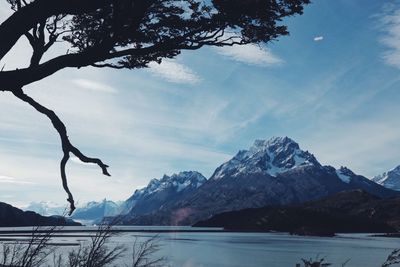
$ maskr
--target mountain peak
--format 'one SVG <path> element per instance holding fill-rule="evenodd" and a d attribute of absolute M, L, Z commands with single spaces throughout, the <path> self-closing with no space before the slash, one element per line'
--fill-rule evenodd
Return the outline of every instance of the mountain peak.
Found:
<path fill-rule="evenodd" d="M 241 150 L 229 161 L 225 163 L 217 169 L 213 176 L 213 179 L 219 179 L 226 176 L 237 176 L 243 174 L 264 173 L 275 177 L 279 174 L 301 166 L 309 166 L 311 165 L 320 167 L 321 166 L 312 154 L 307 151 L 301 150 L 298 144 L 289 137 L 274 137 L 267 140 L 256 140 L 249 150 Z"/>
<path fill-rule="evenodd" d="M 372 180 L 377 183 L 390 189 L 400 191 L 400 165 L 392 169 L 387 172 L 385 172 L 382 174 L 374 177 Z"/>
<path fill-rule="evenodd" d="M 191 194 L 208 180 L 200 173 L 196 171 L 183 171 L 171 175 L 171 176 L 164 174 L 162 178 L 158 179 L 152 179 L 146 187 L 136 190 L 132 196 L 125 201 L 123 213 L 127 213 L 134 217 L 138 214 L 143 214 L 148 212 L 152 212 L 160 208 L 161 208 L 169 202 L 186 194 Z"/>
<path fill-rule="evenodd" d="M 273 150 L 279 148 L 286 147 L 290 147 L 294 149 L 299 149 L 299 145 L 295 141 L 290 138 L 286 136 L 284 137 L 273 137 L 267 140 L 259 139 L 255 140 L 255 141 L 253 145 L 250 149 L 251 150 L 264 150 L 268 149 Z"/>
<path fill-rule="evenodd" d="M 344 182 L 346 183 L 350 183 L 351 180 L 355 175 L 351 170 L 346 167 L 341 166 L 336 172 L 337 176 Z"/>
<path fill-rule="evenodd" d="M 390 170 L 389 172 L 394 173 L 400 174 L 400 165 Z"/>
<path fill-rule="evenodd" d="M 147 186 L 141 189 L 136 190 L 134 194 L 127 201 L 138 198 L 139 196 L 150 195 L 168 189 L 172 189 L 178 192 L 185 190 L 187 188 L 197 188 L 201 186 L 207 179 L 200 173 L 196 171 L 181 171 L 183 172 L 176 173 L 169 176 L 165 174 L 159 179 L 155 178 L 151 180 Z"/>
<path fill-rule="evenodd" d="M 149 185 L 151 185 L 154 189 L 158 191 L 161 189 L 169 187 L 176 187 L 178 192 L 181 191 L 187 187 L 194 187 L 196 188 L 203 184 L 207 179 L 200 173 L 196 171 L 183 171 L 181 172 L 172 174 L 171 176 L 164 174 L 161 179 L 152 179 Z"/>
<path fill-rule="evenodd" d="M 252 147 L 250 147 L 249 152 L 254 153 L 266 152 L 270 154 L 275 155 L 281 154 L 283 153 L 287 155 L 291 154 L 295 154 L 300 148 L 298 143 L 288 137 L 273 137 L 267 140 L 261 140 L 259 139 L 255 141 Z"/>

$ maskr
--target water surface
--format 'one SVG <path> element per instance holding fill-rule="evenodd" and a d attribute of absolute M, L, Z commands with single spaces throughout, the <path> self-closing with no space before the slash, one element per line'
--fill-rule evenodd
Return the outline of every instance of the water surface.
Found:
<path fill-rule="evenodd" d="M 157 234 L 162 246 L 158 256 L 167 256 L 171 266 L 181 267 L 244 267 L 293 266 L 303 258 L 324 257 L 330 262 L 337 266 L 350 259 L 345 267 L 379 267 L 393 249 L 400 248 L 400 239 L 395 238 L 373 237 L 366 234 L 343 234 L 336 237 L 307 237 L 293 236 L 283 233 L 250 233 L 224 232 L 219 229 L 180 227 L 117 227 L 121 232 L 111 240 L 112 245 L 123 244 L 131 248 L 135 239 L 141 241 Z M 87 231 L 96 229 L 89 227 L 65 227 L 61 232 L 56 234 L 51 242 L 68 245 L 59 249 L 66 252 L 81 242 L 86 242 L 92 233 Z M 2 228 L 0 232 L 0 238 L 27 238 L 27 232 L 32 228 Z M 124 260 L 129 261 L 129 257 Z"/>

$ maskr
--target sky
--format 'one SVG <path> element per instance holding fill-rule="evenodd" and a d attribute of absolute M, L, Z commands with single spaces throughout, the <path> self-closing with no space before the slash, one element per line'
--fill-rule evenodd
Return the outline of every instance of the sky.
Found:
<path fill-rule="evenodd" d="M 84 164 L 73 158 L 68 164 L 67 170 L 71 189 L 78 203 L 101 199 L 126 200 L 135 190 L 144 186 L 152 179 L 186 170 L 197 170 L 209 178 L 218 166 L 232 157 L 239 150 L 249 148 L 256 139 L 268 139 L 273 136 L 289 136 L 300 144 L 301 148 L 314 154 L 321 163 L 335 167 L 346 166 L 359 174 L 371 178 L 400 164 L 400 6 L 393 1 L 359 0 L 316 0 L 305 9 L 304 15 L 287 19 L 290 34 L 262 47 L 252 45 L 223 48 L 203 48 L 196 51 L 184 52 L 175 59 L 152 64 L 145 70 L 121 70 L 86 68 L 65 70 L 25 88 L 32 97 L 55 111 L 66 124 L 71 141 L 87 155 L 98 157 L 110 166 L 111 177 L 104 177 L 97 166 Z M 1 92 L 0 97 L 0 201 L 23 207 L 32 201 L 48 201 L 64 204 L 66 196 L 61 186 L 59 164 L 62 154 L 57 134 L 47 119 L 8 93 Z M 26 40 L 21 39 L 16 46 L 0 63 L 5 70 L 27 66 L 30 53 Z M 0 3 L 0 22 L 10 14 L 6 4 Z M 61 44 L 50 52 L 54 54 L 66 52 Z"/>

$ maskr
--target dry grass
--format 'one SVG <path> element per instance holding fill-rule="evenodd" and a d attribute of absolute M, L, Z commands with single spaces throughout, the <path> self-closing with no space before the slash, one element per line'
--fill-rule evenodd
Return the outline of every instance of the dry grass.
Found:
<path fill-rule="evenodd" d="M 128 247 L 120 245 L 111 245 L 109 241 L 116 233 L 112 231 L 112 225 L 101 225 L 87 243 L 81 243 L 78 248 L 73 249 L 66 255 L 57 251 L 57 247 L 52 245 L 50 241 L 52 237 L 60 227 L 35 227 L 29 240 L 18 241 L 11 243 L 0 243 L 0 267 L 97 267 L 120 266 L 122 257 L 130 258 L 130 262 L 125 264 L 126 267 L 156 267 L 167 266 L 167 260 L 163 257 L 156 257 L 154 254 L 160 250 L 159 237 L 153 237 L 140 242 L 136 238 L 133 244 L 131 255 L 127 255 Z"/>

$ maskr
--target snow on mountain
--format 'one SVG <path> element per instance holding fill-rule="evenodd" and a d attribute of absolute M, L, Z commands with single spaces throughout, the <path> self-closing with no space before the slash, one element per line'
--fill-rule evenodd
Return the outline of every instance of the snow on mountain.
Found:
<path fill-rule="evenodd" d="M 400 191 L 400 165 L 393 169 L 380 175 L 374 177 L 372 180 L 373 181 L 387 188 L 395 190 Z"/>
<path fill-rule="evenodd" d="M 184 171 L 177 174 L 174 174 L 170 176 L 165 175 L 160 179 L 155 178 L 151 180 L 147 186 L 141 189 L 135 191 L 133 195 L 127 201 L 133 206 L 138 200 L 151 195 L 167 190 L 171 189 L 177 193 L 189 189 L 195 189 L 201 186 L 207 179 L 200 173 L 195 171 Z"/>
<path fill-rule="evenodd" d="M 240 150 L 232 159 L 225 163 L 217 169 L 213 176 L 213 179 L 220 179 L 226 176 L 235 177 L 239 175 L 259 173 L 267 174 L 276 178 L 277 175 L 299 167 L 310 166 L 314 166 L 321 167 L 320 163 L 316 160 L 314 156 L 307 151 L 303 151 L 295 141 L 287 137 L 274 137 L 268 140 L 256 140 L 253 145 L 249 150 Z"/>
<path fill-rule="evenodd" d="M 171 201 L 175 201 L 186 195 L 195 191 L 208 180 L 201 173 L 194 171 L 184 171 L 170 176 L 165 175 L 160 179 L 152 179 L 146 187 L 135 191 L 133 195 L 125 202 L 123 213 L 130 213 L 130 215 L 145 214 L 159 209 Z"/>
<path fill-rule="evenodd" d="M 121 204 L 105 200 L 98 202 L 90 202 L 75 211 L 72 218 L 87 223 L 100 222 L 106 217 L 122 215 L 123 223 L 130 224 L 151 225 L 167 225 L 190 224 L 218 213 L 226 211 L 260 207 L 268 205 L 285 205 L 304 202 L 324 197 L 343 191 L 361 189 L 369 193 L 382 197 L 388 197 L 400 194 L 388 189 L 360 175 L 356 174 L 346 167 L 336 168 L 329 166 L 322 166 L 312 154 L 301 149 L 298 143 L 287 137 L 274 137 L 268 140 L 256 140 L 248 150 L 241 150 L 234 157 L 217 168 L 209 180 L 199 173 L 194 171 L 184 171 L 170 176 L 166 175 L 159 179 L 152 179 L 146 187 L 136 190 L 130 198 Z M 400 192 L 400 166 L 374 179 L 390 188 L 394 188 L 397 183 Z"/>
<path fill-rule="evenodd" d="M 314 200 L 344 191 L 348 191 L 360 189 L 377 196 L 384 197 L 389 197 L 397 195 L 397 193 L 373 182 L 363 176 L 353 173 L 350 169 L 343 167 L 336 169 L 330 166 L 322 166 L 312 154 L 301 149 L 297 143 L 288 137 L 274 137 L 268 140 L 256 140 L 248 150 L 241 150 L 234 157 L 217 168 L 212 176 L 199 187 L 182 196 L 177 193 L 178 186 L 171 187 L 172 182 L 167 175 L 160 180 L 152 180 L 147 188 L 137 190 L 130 200 L 134 205 L 124 223 L 142 225 L 190 225 L 199 220 L 227 211 L 261 207 L 269 205 L 285 205 L 299 203 Z"/>
<path fill-rule="evenodd" d="M 246 175 L 262 174 L 276 177 L 288 172 L 294 172 L 306 167 L 313 167 L 318 169 L 333 170 L 332 166 L 322 166 L 317 160 L 314 155 L 301 149 L 298 143 L 287 137 L 273 137 L 268 140 L 256 140 L 252 146 L 247 150 L 241 150 L 230 160 L 217 168 L 211 179 L 217 180 L 226 177 L 236 177 Z M 349 184 L 353 179 L 355 183 L 361 178 L 348 168 L 342 166 L 338 169 L 333 169 L 337 177 L 343 182 Z"/>
<path fill-rule="evenodd" d="M 72 219 L 81 221 L 86 224 L 90 224 L 94 223 L 99 222 L 106 216 L 116 216 L 121 214 L 123 202 L 114 202 L 105 199 L 99 202 L 93 201 L 78 206 L 71 217 Z M 55 203 L 42 201 L 40 202 L 32 202 L 27 206 L 22 209 L 28 211 L 33 211 L 43 216 L 65 216 L 68 211 L 69 206 L 64 206 L 58 205 Z"/>
<path fill-rule="evenodd" d="M 339 178 L 344 182 L 346 183 L 350 183 L 352 178 L 352 177 L 356 176 L 351 170 L 345 167 L 341 167 L 340 169 L 336 170 L 336 173 Z"/>
<path fill-rule="evenodd" d="M 32 202 L 27 206 L 22 208 L 23 210 L 28 211 L 32 211 L 37 213 L 43 216 L 51 216 L 55 215 L 60 216 L 65 215 L 68 210 L 68 209 L 67 205 L 61 205 L 51 202 L 42 201 L 38 202 Z"/>
<path fill-rule="evenodd" d="M 138 190 L 126 201 L 122 203 L 118 203 L 104 199 L 105 200 L 99 202 L 93 201 L 80 206 L 76 209 L 71 217 L 86 224 L 91 224 L 100 222 L 105 217 L 110 217 L 127 214 L 135 207 L 134 212 L 135 214 L 159 209 L 164 204 L 171 200 L 175 200 L 188 193 L 192 192 L 201 186 L 207 179 L 201 174 L 194 171 L 185 171 L 170 176 L 165 175 L 160 179 L 152 179 L 146 187 Z M 45 202 L 33 202 L 25 209 L 34 211 L 44 215 L 62 215 L 65 211 L 65 207 L 58 206 Z"/>
<path fill-rule="evenodd" d="M 89 202 L 85 205 L 76 209 L 71 218 L 85 222 L 95 222 L 93 223 L 100 222 L 104 217 L 113 216 L 118 216 L 121 212 L 121 205 L 112 201 L 105 199 L 97 203 L 96 201 Z"/>

